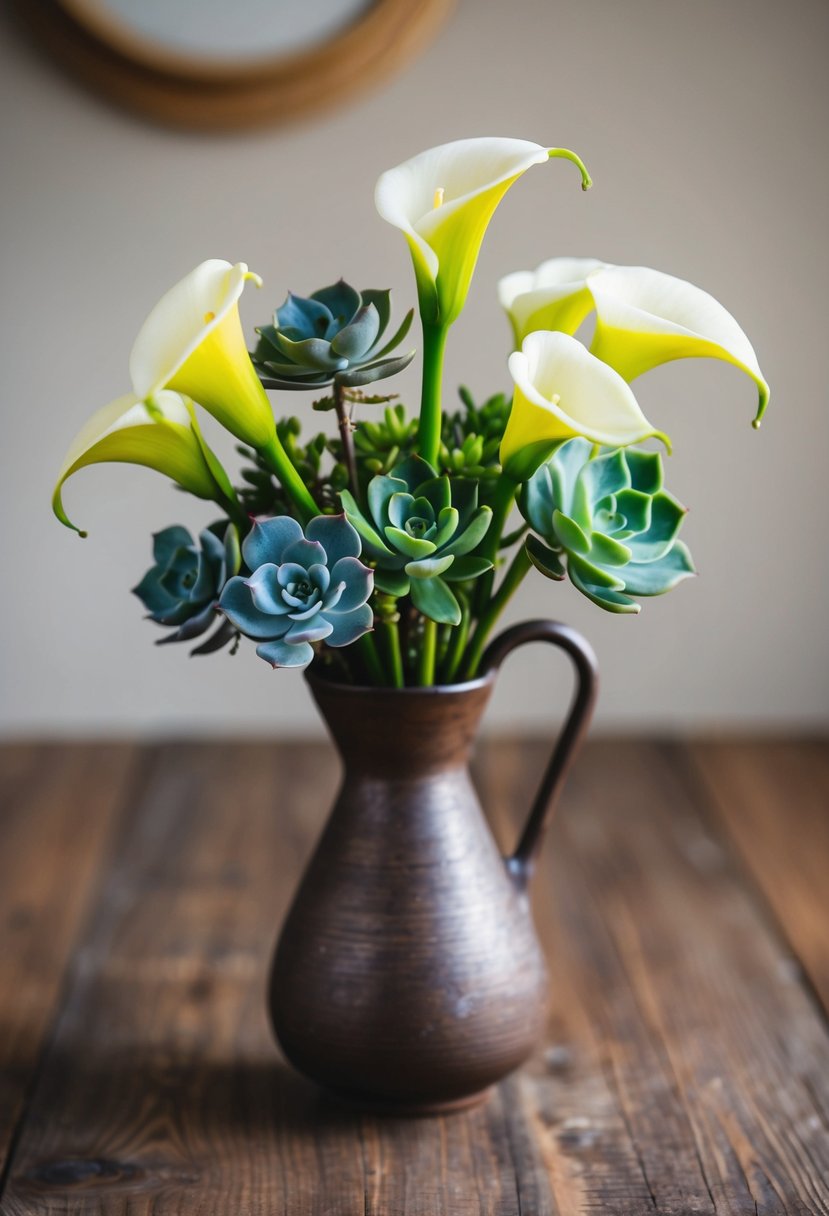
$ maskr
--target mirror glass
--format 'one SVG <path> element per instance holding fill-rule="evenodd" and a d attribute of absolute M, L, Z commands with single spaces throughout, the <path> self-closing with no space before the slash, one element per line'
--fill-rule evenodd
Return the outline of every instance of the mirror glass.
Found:
<path fill-rule="evenodd" d="M 372 7 L 372 0 L 231 0 L 98 0 L 63 0 L 64 6 L 88 26 L 112 40 L 128 43 L 134 55 L 140 43 L 145 54 L 160 51 L 218 65 L 227 60 L 253 62 L 306 51 L 336 36 Z"/>

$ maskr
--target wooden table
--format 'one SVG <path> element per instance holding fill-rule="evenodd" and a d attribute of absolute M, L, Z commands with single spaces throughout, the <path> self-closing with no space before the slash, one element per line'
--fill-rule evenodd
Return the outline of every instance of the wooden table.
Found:
<path fill-rule="evenodd" d="M 576 766 L 535 883 L 536 913 L 553 972 L 554 1006 L 546 1045 L 483 1106 L 464 1114 L 409 1122 L 348 1113 L 285 1068 L 271 1040 L 264 1012 L 264 979 L 275 932 L 336 785 L 336 762 L 328 749 L 309 745 L 9 746 L 0 756 L 0 1212 L 261 1216 L 478 1216 L 671 1213 L 829 1213 L 829 749 L 818 741 L 701 743 L 599 742 L 589 745 Z M 501 743 L 484 747 L 477 767 L 496 834 L 507 843 L 543 755 L 537 744 Z"/>

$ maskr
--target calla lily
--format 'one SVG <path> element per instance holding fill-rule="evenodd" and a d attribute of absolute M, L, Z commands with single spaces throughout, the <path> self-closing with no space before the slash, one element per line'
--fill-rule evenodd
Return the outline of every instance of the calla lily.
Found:
<path fill-rule="evenodd" d="M 426 151 L 381 175 L 375 190 L 375 204 L 381 217 L 403 231 L 412 252 L 422 315 L 426 323 L 448 326 L 462 311 L 485 231 L 496 207 L 510 186 L 531 167 L 558 156 L 571 160 L 581 169 L 584 190 L 591 184 L 588 172 L 576 153 L 560 148 L 547 148 L 529 141 L 499 138 L 476 138 L 452 142 Z"/>
<path fill-rule="evenodd" d="M 758 427 L 769 400 L 770 392 L 751 343 L 732 315 L 712 296 L 684 280 L 645 267 L 606 267 L 590 275 L 588 285 L 596 305 L 597 325 L 591 349 L 596 356 L 614 368 L 628 381 L 655 366 L 677 359 L 696 356 L 717 358 L 733 364 L 748 374 L 759 387 L 759 403 L 754 425 Z"/>
<path fill-rule="evenodd" d="M 523 481 L 535 471 L 560 441 L 579 435 L 597 444 L 615 447 L 628 445 L 656 435 L 668 444 L 667 438 L 653 428 L 643 414 L 630 387 L 618 373 L 594 356 L 576 339 L 564 333 L 540 331 L 526 337 L 521 350 L 512 354 L 509 360 L 509 369 L 515 384 L 513 403 L 501 446 L 501 461 L 507 475 L 514 480 Z"/>
<path fill-rule="evenodd" d="M 587 284 L 587 276 L 605 264 L 593 258 L 562 258 L 546 260 L 534 271 L 518 271 L 503 277 L 498 283 L 498 298 L 512 325 L 515 345 L 519 350 L 526 335 L 539 330 L 554 330 L 573 335 L 594 308 L 594 301 Z"/>
<path fill-rule="evenodd" d="M 402 230 L 409 244 L 414 264 L 423 332 L 423 375 L 417 453 L 430 464 L 436 464 L 440 441 L 442 363 L 447 330 L 462 311 L 485 232 L 496 207 L 510 186 L 530 167 L 556 157 L 568 158 L 580 168 L 584 190 L 591 184 L 587 170 L 576 154 L 562 148 L 548 148 L 520 139 L 478 138 L 453 142 L 426 151 L 381 175 L 375 190 L 375 202 L 381 217 Z"/>
<path fill-rule="evenodd" d="M 243 263 L 234 264 L 214 258 L 200 264 L 162 297 L 140 330 L 130 357 L 130 371 L 134 390 L 140 399 L 152 398 L 160 389 L 169 388 L 193 398 L 239 439 L 256 448 L 265 447 L 274 432 L 274 420 L 270 404 L 249 357 L 238 313 L 238 301 L 248 279 L 261 286 L 261 279 Z"/>
<path fill-rule="evenodd" d="M 133 393 L 118 398 L 92 416 L 72 442 L 59 474 L 52 501 L 54 513 L 62 523 L 85 536 L 68 518 L 62 505 L 62 488 L 67 478 L 80 469 L 96 463 L 109 462 L 133 463 L 157 470 L 170 478 L 187 491 L 202 499 L 235 500 L 235 495 L 224 469 L 202 438 L 192 404 L 177 393 L 161 390 L 150 403 L 141 402 Z"/>
<path fill-rule="evenodd" d="M 270 404 L 248 353 L 238 313 L 238 301 L 248 279 L 261 286 L 261 279 L 243 264 L 214 259 L 203 262 L 165 294 L 142 326 L 130 356 L 130 374 L 137 397 L 150 401 L 165 387 L 187 395 L 211 413 L 230 433 L 268 456 L 277 475 L 300 509 L 309 517 L 317 513 L 316 504 L 290 462 L 276 434 L 275 423 Z"/>

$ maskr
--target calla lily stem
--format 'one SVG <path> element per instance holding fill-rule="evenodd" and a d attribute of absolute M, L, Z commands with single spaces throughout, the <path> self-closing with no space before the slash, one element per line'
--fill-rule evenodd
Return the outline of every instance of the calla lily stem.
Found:
<path fill-rule="evenodd" d="M 489 602 L 479 620 L 473 636 L 466 663 L 462 671 L 462 679 L 471 679 L 475 677 L 481 657 L 492 629 L 512 596 L 531 567 L 531 563 L 523 544 L 517 551 L 509 568 L 497 592 Z"/>
<path fill-rule="evenodd" d="M 291 462 L 275 431 L 267 446 L 259 449 L 263 457 L 296 507 L 304 524 L 319 514 L 319 508 Z"/>
<path fill-rule="evenodd" d="M 435 684 L 435 675 L 438 629 L 438 623 L 428 618 L 424 618 L 424 628 L 419 659 L 417 675 L 417 684 L 423 688 Z"/>
<path fill-rule="evenodd" d="M 432 466 L 436 466 L 440 445 L 442 416 L 441 409 L 441 399 L 443 364 L 448 327 L 439 323 L 433 324 L 423 320 L 423 352 L 422 391 L 418 435 L 418 449 L 420 456 Z"/>
<path fill-rule="evenodd" d="M 230 520 L 235 524 L 240 533 L 241 538 L 245 536 L 250 526 L 250 519 L 248 515 L 241 506 L 236 498 L 231 498 L 222 494 L 217 494 L 216 499 L 217 503 L 227 515 Z"/>
<path fill-rule="evenodd" d="M 373 686 L 382 687 L 387 683 L 385 673 L 377 649 L 374 637 L 370 632 L 359 637 L 356 645 L 360 652 L 361 658 L 366 668 Z"/>
<path fill-rule="evenodd" d="M 388 662 L 389 679 L 387 681 L 392 687 L 403 688 L 405 683 L 398 625 L 397 621 L 381 621 L 377 627 L 378 636 L 382 638 L 385 652 Z"/>
<path fill-rule="evenodd" d="M 474 603 L 475 615 L 479 617 L 483 614 L 491 596 L 495 576 L 494 569 L 502 543 L 503 532 L 514 505 L 517 485 L 510 477 L 502 473 L 495 486 L 492 504 L 492 517 L 487 533 L 481 546 L 481 555 L 489 559 L 493 564 L 493 569 L 480 578 L 477 585 Z"/>
<path fill-rule="evenodd" d="M 465 601 L 461 600 L 462 615 L 460 624 L 452 630 L 450 644 L 444 662 L 441 682 L 445 684 L 453 683 L 464 656 L 468 640 L 471 616 L 469 606 Z"/>

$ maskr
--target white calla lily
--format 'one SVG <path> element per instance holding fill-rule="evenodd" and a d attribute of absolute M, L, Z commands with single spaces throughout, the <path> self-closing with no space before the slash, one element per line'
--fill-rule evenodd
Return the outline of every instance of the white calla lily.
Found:
<path fill-rule="evenodd" d="M 157 470 L 197 497 L 222 501 L 225 507 L 235 501 L 235 494 L 224 470 L 214 453 L 207 447 L 199 430 L 192 404 L 175 392 L 161 390 L 150 403 L 139 400 L 133 393 L 122 396 L 96 412 L 78 433 L 70 446 L 59 473 L 52 500 L 53 510 L 62 523 L 85 536 L 68 518 L 62 505 L 62 488 L 67 478 L 80 469 L 96 463 L 111 462 L 134 463 Z"/>
<path fill-rule="evenodd" d="M 498 204 L 511 185 L 531 167 L 557 157 L 569 159 L 579 167 L 585 190 L 591 183 L 586 169 L 577 154 L 565 149 L 544 147 L 529 141 L 500 138 L 472 138 L 429 149 L 381 175 L 375 189 L 375 203 L 380 216 L 403 231 L 410 246 L 417 280 L 422 317 L 428 324 L 450 325 L 462 311 L 485 231 Z"/>
<path fill-rule="evenodd" d="M 749 339 L 732 315 L 710 294 L 679 278 L 645 267 L 608 267 L 592 272 L 587 281 L 596 306 L 597 322 L 591 351 L 629 381 L 646 371 L 665 362 L 688 357 L 712 357 L 734 364 L 754 379 L 759 391 L 759 403 L 754 425 L 758 426 L 769 400 L 770 392 Z"/>
<path fill-rule="evenodd" d="M 513 403 L 501 445 L 501 460 L 505 473 L 515 481 L 525 481 L 561 441 L 579 435 L 597 444 L 614 447 L 625 446 L 652 437 L 659 437 L 668 445 L 668 439 L 650 424 L 643 414 L 630 387 L 620 375 L 593 355 L 574 337 L 560 332 L 540 331 L 526 336 L 520 351 L 513 352 L 509 360 L 509 370 L 515 384 Z"/>
<path fill-rule="evenodd" d="M 442 367 L 447 331 L 463 309 L 487 226 L 501 199 L 513 183 L 531 167 L 553 158 L 567 158 L 579 167 L 584 190 L 591 184 L 586 168 L 576 153 L 560 148 L 549 148 L 521 139 L 477 138 L 457 141 L 428 150 L 381 175 L 375 189 L 375 202 L 380 216 L 404 232 L 413 258 L 423 332 L 423 376 L 417 451 L 430 464 L 436 463 L 440 442 Z"/>
<path fill-rule="evenodd" d="M 573 335 L 595 306 L 587 284 L 587 276 L 606 264 L 596 259 L 558 257 L 544 262 L 534 271 L 516 271 L 502 278 L 498 285 L 498 298 L 512 325 L 516 350 L 520 348 L 523 340 L 530 333 L 541 330 L 554 330 Z"/>
<path fill-rule="evenodd" d="M 187 395 L 213 415 L 228 431 L 263 454 L 298 507 L 309 518 L 318 513 L 315 502 L 290 461 L 278 437 L 271 406 L 247 351 L 238 311 L 238 301 L 248 280 L 261 286 L 262 280 L 244 264 L 214 259 L 203 262 L 165 294 L 142 326 L 130 355 L 130 372 L 136 396 L 151 401 L 166 387 Z"/>
<path fill-rule="evenodd" d="M 213 259 L 202 263 L 163 296 L 141 328 L 130 355 L 130 372 L 135 394 L 142 399 L 152 398 L 160 389 L 171 388 L 196 400 L 236 437 L 253 446 L 262 447 L 269 442 L 275 426 L 271 407 L 248 354 L 238 312 L 238 302 L 247 281 L 251 280 L 261 287 L 261 278 L 249 271 L 246 264 Z"/>

